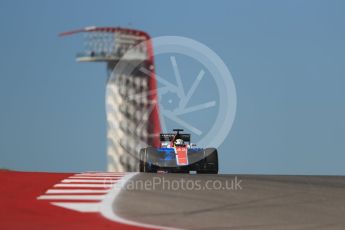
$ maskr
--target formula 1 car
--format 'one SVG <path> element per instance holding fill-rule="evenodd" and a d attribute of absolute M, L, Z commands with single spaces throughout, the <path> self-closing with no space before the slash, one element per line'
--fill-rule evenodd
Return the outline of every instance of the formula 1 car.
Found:
<path fill-rule="evenodd" d="M 190 134 L 180 133 L 184 129 L 173 129 L 174 133 L 166 133 L 160 134 L 160 140 L 161 144 L 160 148 L 149 147 L 141 149 L 139 154 L 140 158 L 139 168 L 141 172 L 152 172 L 150 173 L 159 172 L 186 173 L 193 171 L 199 173 L 218 174 L 218 154 L 216 148 L 198 148 L 190 142 Z"/>

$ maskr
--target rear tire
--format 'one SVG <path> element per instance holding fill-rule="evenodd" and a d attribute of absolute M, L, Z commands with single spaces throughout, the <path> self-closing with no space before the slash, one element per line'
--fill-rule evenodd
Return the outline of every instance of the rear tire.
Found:
<path fill-rule="evenodd" d="M 217 149 L 213 148 L 208 148 L 204 149 L 205 158 L 204 161 L 204 169 L 197 172 L 199 174 L 218 174 L 218 169 L 219 171 L 218 164 L 218 156 Z"/>
<path fill-rule="evenodd" d="M 139 156 L 139 172 L 144 172 L 144 159 L 145 149 L 140 149 Z"/>
<path fill-rule="evenodd" d="M 152 166 L 152 160 L 153 160 L 156 153 L 156 149 L 152 147 L 148 147 L 140 150 L 139 155 L 140 159 L 139 164 L 139 168 L 140 172 L 144 172 L 151 173 L 156 172 Z"/>

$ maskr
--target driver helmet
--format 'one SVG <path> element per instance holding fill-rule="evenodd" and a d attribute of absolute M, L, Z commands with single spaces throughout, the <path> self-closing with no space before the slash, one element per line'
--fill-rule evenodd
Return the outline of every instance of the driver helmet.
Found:
<path fill-rule="evenodd" d="M 175 144 L 178 145 L 183 145 L 184 143 L 185 142 L 181 139 L 176 139 Z"/>

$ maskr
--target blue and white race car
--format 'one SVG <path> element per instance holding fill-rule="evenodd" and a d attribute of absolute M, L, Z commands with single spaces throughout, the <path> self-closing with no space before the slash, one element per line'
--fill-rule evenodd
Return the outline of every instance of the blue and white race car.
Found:
<path fill-rule="evenodd" d="M 189 173 L 190 171 L 194 171 L 198 173 L 218 174 L 218 156 L 217 149 L 213 148 L 198 148 L 190 142 L 190 134 L 181 133 L 183 129 L 174 129 L 174 133 L 166 133 L 160 134 L 160 138 L 161 144 L 160 148 L 147 147 L 140 150 L 140 172 L 160 172 Z"/>

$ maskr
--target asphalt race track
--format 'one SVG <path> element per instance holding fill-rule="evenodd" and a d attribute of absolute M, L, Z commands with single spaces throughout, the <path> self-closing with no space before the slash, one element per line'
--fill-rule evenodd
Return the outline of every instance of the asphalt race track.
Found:
<path fill-rule="evenodd" d="M 344 229 L 345 223 L 345 177 L 307 176 L 263 176 L 229 175 L 194 175 L 172 174 L 115 173 L 92 172 L 78 173 L 39 173 L 4 171 L 0 171 L 0 178 L 2 182 L 0 189 L 0 229 L 140 229 L 147 228 L 222 229 Z"/>
<path fill-rule="evenodd" d="M 155 187 L 149 186 L 150 182 L 146 182 L 148 190 L 140 189 L 140 182 L 137 189 L 128 188 L 126 192 L 122 192 L 115 203 L 119 215 L 135 221 L 180 228 L 195 229 L 345 229 L 345 177 L 284 176 L 275 176 L 211 175 L 188 175 L 168 174 L 162 175 L 140 174 L 132 178 L 133 181 L 153 181 L 152 176 L 159 177 L 156 182 L 165 180 L 165 185 L 156 183 Z M 220 180 L 223 185 L 228 181 L 234 180 L 237 176 L 237 181 L 242 180 L 240 184 L 242 188 L 235 188 L 227 190 L 196 190 L 180 189 L 175 191 L 177 182 L 183 178 L 192 186 L 193 181 L 199 180 L 203 183 L 208 180 Z M 170 184 L 175 180 L 175 187 L 171 186 L 169 191 L 168 180 Z"/>

